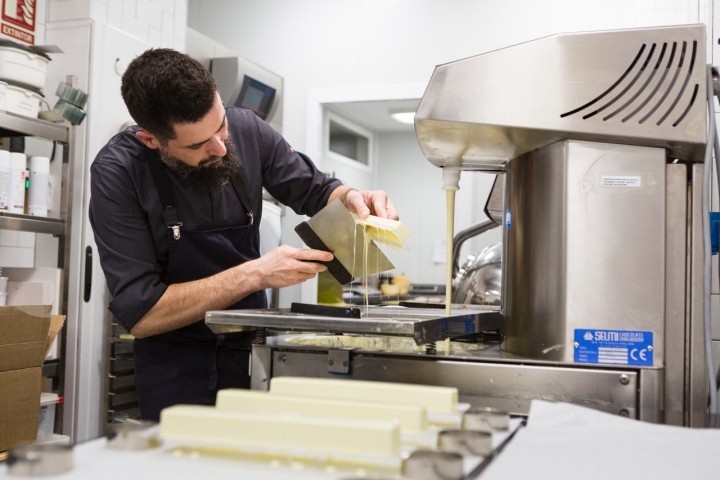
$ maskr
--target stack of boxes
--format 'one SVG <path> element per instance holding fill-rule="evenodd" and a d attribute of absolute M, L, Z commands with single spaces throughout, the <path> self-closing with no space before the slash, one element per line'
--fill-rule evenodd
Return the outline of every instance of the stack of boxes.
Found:
<path fill-rule="evenodd" d="M 37 438 L 42 382 L 42 366 L 47 353 L 64 321 L 65 316 L 51 316 L 51 305 L 32 305 L 30 306 L 8 306 L 0 307 L 0 452 L 19 444 L 34 442 Z"/>

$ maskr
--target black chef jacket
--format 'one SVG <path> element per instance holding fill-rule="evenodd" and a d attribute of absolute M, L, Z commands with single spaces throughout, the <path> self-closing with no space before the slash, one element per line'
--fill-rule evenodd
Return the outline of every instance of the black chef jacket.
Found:
<path fill-rule="evenodd" d="M 134 133 L 140 129 L 136 125 L 113 137 L 98 154 L 91 167 L 91 196 L 89 212 L 101 261 L 112 298 L 109 308 L 128 332 L 161 297 L 167 288 L 162 279 L 167 268 L 168 256 L 167 228 L 161 214 L 160 200 L 147 163 L 159 157 L 159 151 L 144 146 Z M 308 158 L 295 152 L 278 133 L 249 110 L 235 107 L 226 107 L 229 136 L 237 151 L 241 172 L 252 204 L 261 206 L 262 187 L 282 203 L 291 207 L 298 214 L 313 215 L 325 206 L 332 191 L 342 184 L 320 172 Z M 168 173 L 184 230 L 196 231 L 245 225 L 250 221 L 230 182 L 217 193 L 188 186 L 175 173 L 168 169 Z M 261 220 L 261 209 L 254 212 L 256 223 Z"/>

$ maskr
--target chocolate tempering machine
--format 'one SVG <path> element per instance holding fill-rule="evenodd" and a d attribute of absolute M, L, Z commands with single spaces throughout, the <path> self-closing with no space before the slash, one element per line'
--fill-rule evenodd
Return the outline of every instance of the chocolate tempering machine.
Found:
<path fill-rule="evenodd" d="M 708 116 L 708 100 L 713 100 L 712 77 L 707 66 L 705 26 L 682 26 L 555 35 L 436 67 L 415 116 L 417 139 L 427 159 L 439 168 L 497 174 L 486 212 L 503 228 L 501 307 L 454 306 L 450 318 L 442 310 L 378 307 L 360 308 L 361 318 L 330 317 L 281 309 L 207 312 L 206 322 L 216 333 L 255 329 L 266 332 L 252 351 L 251 388 L 266 390 L 271 378 L 279 376 L 334 377 L 458 387 L 461 401 L 525 415 L 532 399 L 563 401 L 645 421 L 690 426 L 706 426 L 714 375 L 709 359 L 709 249 L 706 244 L 709 201 L 709 154 L 715 135 L 714 120 Z M 454 338 L 449 356 L 432 344 L 448 337 Z M 310 336 L 322 341 L 297 341 Z"/>

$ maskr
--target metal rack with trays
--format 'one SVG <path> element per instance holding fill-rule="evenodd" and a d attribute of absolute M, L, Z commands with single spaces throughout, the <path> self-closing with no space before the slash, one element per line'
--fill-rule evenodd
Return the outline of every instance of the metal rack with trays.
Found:
<path fill-rule="evenodd" d="M 133 343 L 134 337 L 110 314 L 108 330 L 108 345 L 106 363 L 107 378 L 105 388 L 105 403 L 107 415 L 105 426 L 106 430 L 112 424 L 140 417 L 139 406 L 134 379 L 135 370 L 134 365 Z"/>
<path fill-rule="evenodd" d="M 72 201 L 73 173 L 76 144 L 76 127 L 53 123 L 0 110 L 0 138 L 33 136 L 53 141 L 62 147 L 62 164 L 59 218 L 52 218 L 0 212 L 0 230 L 6 230 L 54 235 L 58 240 L 57 268 L 62 269 L 62 289 L 60 297 L 59 313 L 67 316 L 70 261 L 70 242 Z M 52 380 L 53 390 L 63 395 L 65 384 L 65 370 L 67 322 L 58 335 L 57 339 L 59 346 L 59 359 L 45 362 L 42 369 L 42 376 Z M 62 410 L 55 417 L 55 431 L 62 431 Z M 69 83 L 74 83 L 75 78 L 71 76 L 67 78 Z M 62 409 L 62 404 L 57 407 Z"/>

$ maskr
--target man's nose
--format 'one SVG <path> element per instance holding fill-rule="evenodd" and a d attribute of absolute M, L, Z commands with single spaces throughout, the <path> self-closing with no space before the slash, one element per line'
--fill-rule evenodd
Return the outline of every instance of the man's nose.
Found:
<path fill-rule="evenodd" d="M 227 150 L 224 143 L 221 139 L 219 135 L 215 135 L 208 143 L 208 148 L 207 152 L 209 155 L 221 157 L 226 156 Z"/>

